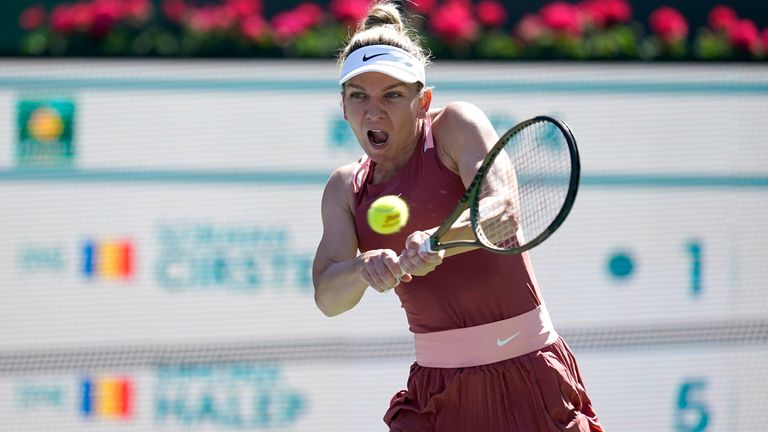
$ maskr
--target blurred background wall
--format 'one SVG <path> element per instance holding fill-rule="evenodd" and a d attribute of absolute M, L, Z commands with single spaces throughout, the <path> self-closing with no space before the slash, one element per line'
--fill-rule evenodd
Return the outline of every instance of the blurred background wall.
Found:
<path fill-rule="evenodd" d="M 325 318 L 313 305 L 310 264 L 320 233 L 319 201 L 329 171 L 360 156 L 360 149 L 340 114 L 333 51 L 345 31 L 343 3 L 297 3 L 215 2 L 200 16 L 200 4 L 185 3 L 184 12 L 168 31 L 148 30 L 163 4 L 113 17 L 107 31 L 92 34 L 93 19 L 53 30 L 41 24 L 19 34 L 44 42 L 45 52 L 18 52 L 0 59 L 0 430 L 68 431 L 99 430 L 217 430 L 346 431 L 386 430 L 381 419 L 392 395 L 404 386 L 413 356 L 412 341 L 397 297 L 369 292 L 357 308 L 336 318 Z M 556 326 L 576 353 L 587 388 L 607 431 L 754 431 L 768 420 L 763 408 L 768 400 L 768 313 L 765 211 L 768 207 L 768 81 L 761 18 L 735 2 L 731 13 L 699 8 L 701 25 L 680 4 L 652 27 L 639 15 L 649 4 L 631 4 L 629 17 L 618 12 L 602 24 L 585 24 L 588 6 L 629 3 L 609 2 L 531 4 L 535 33 L 531 36 L 508 3 L 504 33 L 481 19 L 479 2 L 437 2 L 422 24 L 437 57 L 428 72 L 438 107 L 452 100 L 468 100 L 483 109 L 500 132 L 533 115 L 550 114 L 569 122 L 580 144 L 583 186 L 565 227 L 530 254 Z M 441 6 L 477 22 L 473 33 L 441 23 Z M 241 31 L 252 16 L 264 16 L 266 26 L 246 42 Z M 161 54 L 164 37 L 176 38 L 176 51 Z M 297 17 L 316 16 L 309 27 L 290 27 Z M 556 20 L 562 11 L 579 14 L 579 21 Z M 489 46 L 505 53 L 504 58 L 486 59 Z M 236 4 L 249 15 L 220 11 Z M 201 16 L 231 19 L 213 26 Z M 43 23 L 53 15 L 53 1 L 45 7 Z M 150 31 L 149 45 L 135 42 Z M 624 51 L 627 39 L 641 49 Z M 145 57 L 135 47 L 150 46 Z"/>

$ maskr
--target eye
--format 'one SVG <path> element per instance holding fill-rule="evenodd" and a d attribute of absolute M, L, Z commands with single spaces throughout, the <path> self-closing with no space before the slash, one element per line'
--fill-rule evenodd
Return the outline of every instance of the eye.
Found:
<path fill-rule="evenodd" d="M 360 100 L 364 99 L 367 95 L 365 93 L 358 91 L 354 91 L 349 94 L 349 97 L 354 100 Z"/>
<path fill-rule="evenodd" d="M 390 92 L 386 93 L 385 97 L 389 99 L 397 99 L 403 96 L 402 93 L 394 91 L 392 92 Z"/>

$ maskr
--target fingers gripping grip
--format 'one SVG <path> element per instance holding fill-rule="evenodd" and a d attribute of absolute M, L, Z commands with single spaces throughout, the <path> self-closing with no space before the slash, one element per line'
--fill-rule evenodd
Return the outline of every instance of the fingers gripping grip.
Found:
<path fill-rule="evenodd" d="M 422 242 L 419 247 L 419 253 L 426 252 L 431 254 L 436 253 L 438 253 L 437 252 L 433 250 L 432 251 L 430 238 L 426 238 Z M 406 274 L 401 268 L 401 273 L 398 279 L 400 279 Z M 398 260 L 402 260 L 405 253 L 405 250 L 398 258 Z"/>

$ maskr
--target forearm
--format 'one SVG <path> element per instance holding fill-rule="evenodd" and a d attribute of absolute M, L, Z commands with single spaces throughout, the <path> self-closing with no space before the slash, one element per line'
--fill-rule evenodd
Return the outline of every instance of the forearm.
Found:
<path fill-rule="evenodd" d="M 469 215 L 467 211 L 441 236 L 441 242 L 446 243 L 453 241 L 463 240 L 467 240 L 471 241 L 475 239 L 471 224 L 469 220 Z M 476 246 L 462 246 L 460 247 L 453 247 L 445 249 L 444 256 L 445 258 L 476 249 Z M 430 234 L 436 231 L 437 227 L 432 229 L 425 231 Z"/>
<path fill-rule="evenodd" d="M 453 225 L 450 229 L 441 236 L 441 242 L 446 243 L 458 240 L 476 241 L 478 236 L 482 236 L 488 242 L 495 244 L 506 241 L 514 236 L 518 229 L 518 223 L 514 213 L 515 206 L 513 205 L 512 198 L 507 196 L 491 196 L 482 199 L 479 204 L 478 217 L 478 228 L 481 234 L 476 235 L 469 219 L 469 211 L 465 212 Z M 446 256 L 454 255 L 471 250 L 477 247 L 457 247 L 446 250 Z"/>
<path fill-rule="evenodd" d="M 358 304 L 368 286 L 359 269 L 358 258 L 351 260 L 332 264 L 328 266 L 322 274 L 315 278 L 314 282 L 315 288 L 315 302 L 319 309 L 327 316 L 335 316 L 351 309 Z"/>

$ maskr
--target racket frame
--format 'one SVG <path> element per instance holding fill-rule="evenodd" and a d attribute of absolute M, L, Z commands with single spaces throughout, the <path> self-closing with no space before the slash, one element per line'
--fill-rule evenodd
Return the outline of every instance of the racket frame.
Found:
<path fill-rule="evenodd" d="M 519 123 L 505 133 L 490 150 L 484 159 L 469 186 L 451 213 L 431 236 L 422 243 L 421 249 L 431 252 L 457 247 L 475 246 L 501 254 L 519 254 L 536 246 L 545 240 L 560 227 L 572 209 L 577 194 L 580 178 L 580 159 L 575 139 L 569 126 L 561 120 L 548 116 L 541 116 L 534 117 Z M 546 229 L 530 241 L 516 248 L 500 248 L 484 243 L 478 239 L 478 198 L 481 185 L 484 178 L 494 161 L 514 135 L 529 125 L 543 121 L 554 125 L 560 130 L 566 141 L 570 156 L 571 172 L 566 198 L 559 212 Z M 454 223 L 467 209 L 470 209 L 470 220 L 475 240 L 458 240 L 440 243 L 439 238 L 452 227 Z"/>

